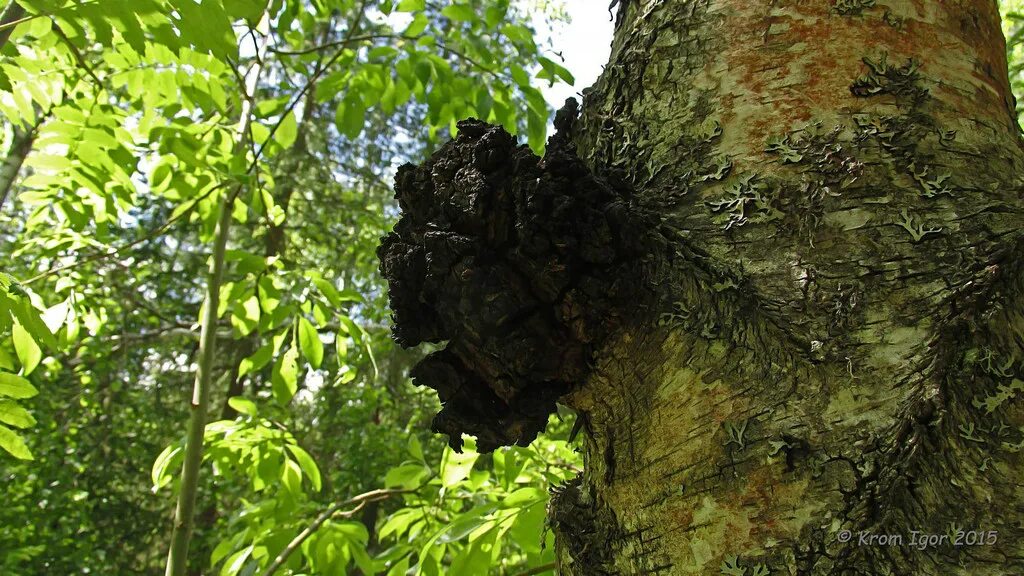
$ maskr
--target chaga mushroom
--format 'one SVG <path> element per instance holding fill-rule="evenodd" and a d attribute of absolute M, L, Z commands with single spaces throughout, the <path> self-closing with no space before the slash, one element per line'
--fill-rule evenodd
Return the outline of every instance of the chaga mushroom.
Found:
<path fill-rule="evenodd" d="M 433 421 L 433 430 L 449 435 L 449 444 L 459 451 L 463 432 L 478 437 L 477 448 L 484 453 L 502 445 L 528 445 L 544 428 L 557 400 L 586 377 L 590 358 L 614 325 L 621 303 L 635 300 L 641 276 L 633 272 L 649 224 L 630 207 L 628 194 L 596 178 L 576 155 L 568 134 L 577 111 L 571 100 L 558 116 L 560 132 L 551 138 L 545 158 L 540 159 L 502 128 L 472 118 L 458 123 L 458 135 L 420 166 L 406 164 L 398 170 L 394 188 L 403 216 L 378 248 L 381 272 L 388 283 L 395 341 L 404 347 L 448 341 L 446 348 L 427 357 L 411 371 L 415 383 L 437 390 L 443 408 Z"/>

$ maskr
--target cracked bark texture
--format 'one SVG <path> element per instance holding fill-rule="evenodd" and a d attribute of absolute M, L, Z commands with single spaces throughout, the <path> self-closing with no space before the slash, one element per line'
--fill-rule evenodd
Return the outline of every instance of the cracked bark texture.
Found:
<path fill-rule="evenodd" d="M 556 532 L 561 574 L 1024 575 L 1024 152 L 1008 83 L 998 11 L 994 0 L 633 0 L 619 3 L 611 62 L 593 88 L 585 92 L 581 119 L 560 134 L 552 147 L 574 168 L 571 186 L 545 174 L 544 162 L 526 161 L 510 152 L 503 166 L 509 181 L 546 182 L 551 194 L 596 209 L 614 204 L 636 240 L 625 252 L 607 252 L 610 263 L 585 269 L 585 293 L 615 298 L 571 298 L 573 313 L 559 316 L 561 292 L 553 286 L 527 304 L 516 304 L 544 320 L 526 322 L 516 316 L 523 333 L 500 329 L 504 308 L 490 305 L 531 292 L 521 286 L 559 262 L 594 259 L 582 256 L 579 242 L 560 250 L 500 251 L 504 268 L 533 270 L 518 279 L 485 273 L 455 299 L 440 301 L 429 290 L 396 291 L 396 278 L 421 286 L 423 274 L 403 276 L 396 261 L 388 274 L 396 303 L 396 334 L 408 342 L 451 340 L 433 379 L 461 390 L 477 390 L 479 406 L 500 407 L 452 411 L 468 420 L 445 431 L 484 432 L 489 447 L 530 439 L 556 396 L 582 413 L 587 423 L 584 475 L 556 492 L 549 515 Z M 909 547 L 912 531 L 941 535 L 974 529 L 998 534 L 995 544 Z M 396 232 L 407 254 L 424 244 L 437 225 L 417 224 L 424 232 Z M 442 175 L 436 167 L 415 173 L 421 179 L 472 186 L 475 175 Z M 859 533 L 899 535 L 905 545 L 860 545 Z M 539 355 L 508 384 L 510 359 Z M 501 230 L 508 209 L 475 213 Z M 616 250 L 618 236 L 606 234 L 593 244 L 596 251 Z M 522 416 L 510 407 L 516 398 L 540 398 Z M 582 340 L 567 317 L 598 327 Z M 576 238 L 594 221 L 569 218 Z M 532 343 L 531 354 L 510 352 L 522 340 Z M 516 243 L 527 243 L 536 231 L 524 228 Z M 566 214 L 543 212 L 554 227 Z M 599 199 L 583 199 L 583 191 L 597 186 Z M 507 422 L 529 422 L 527 435 Z M 852 542 L 840 542 L 843 529 L 854 533 Z M 557 368 L 554 348 L 568 357 Z"/>

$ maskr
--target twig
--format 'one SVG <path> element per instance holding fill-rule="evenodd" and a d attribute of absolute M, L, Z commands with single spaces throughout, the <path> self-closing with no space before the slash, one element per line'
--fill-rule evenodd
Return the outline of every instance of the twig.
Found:
<path fill-rule="evenodd" d="M 85 60 L 82 54 L 69 38 L 66 35 L 56 21 L 51 20 L 53 30 L 59 38 L 70 50 L 78 63 L 96 83 L 98 88 L 102 88 L 102 83 L 92 68 Z"/>
<path fill-rule="evenodd" d="M 390 33 L 386 34 L 372 34 L 347 38 L 314 46 L 306 49 L 298 50 L 285 50 L 274 48 L 268 49 L 272 52 L 281 55 L 292 56 L 309 54 L 368 40 L 406 38 L 397 34 Z"/>
<path fill-rule="evenodd" d="M 325 50 L 361 41 L 380 39 L 400 39 L 415 42 L 421 39 L 425 35 L 410 36 L 399 34 L 371 34 L 327 43 L 305 49 L 292 51 L 275 49 L 271 48 L 270 51 L 283 55 L 302 55 Z M 474 59 L 462 52 L 451 47 L 435 38 L 435 42 L 441 50 L 464 60 L 473 66 L 499 79 L 506 79 L 501 74 L 484 66 Z"/>

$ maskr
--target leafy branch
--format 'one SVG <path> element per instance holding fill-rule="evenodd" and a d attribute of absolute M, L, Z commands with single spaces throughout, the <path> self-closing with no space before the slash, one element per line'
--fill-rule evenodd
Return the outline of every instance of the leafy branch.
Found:
<path fill-rule="evenodd" d="M 422 486 L 411 489 L 379 489 L 364 493 L 344 501 L 336 503 L 325 510 L 306 528 L 295 537 L 275 558 L 262 574 L 262 576 L 273 576 L 280 567 L 284 565 L 292 554 L 329 519 L 333 517 L 350 518 L 364 507 L 367 503 L 382 501 L 392 496 L 417 492 Z M 341 508 L 356 505 L 350 510 L 340 512 Z"/>
<path fill-rule="evenodd" d="M 62 272 L 79 267 L 84 264 L 100 261 L 118 256 L 140 244 L 154 240 L 184 216 L 190 214 L 199 203 L 218 190 L 227 186 L 230 182 L 223 182 L 212 187 L 204 193 L 197 197 L 185 207 L 176 211 L 171 217 L 159 226 L 142 237 L 115 248 L 110 251 L 82 258 L 77 258 L 73 263 L 51 269 L 25 280 L 21 283 L 26 285 Z"/>

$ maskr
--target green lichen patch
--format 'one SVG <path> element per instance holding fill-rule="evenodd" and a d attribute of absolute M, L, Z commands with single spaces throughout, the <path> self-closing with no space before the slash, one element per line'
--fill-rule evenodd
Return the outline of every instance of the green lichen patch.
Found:
<path fill-rule="evenodd" d="M 886 10 L 883 15 L 883 21 L 888 25 L 898 30 L 902 30 L 904 26 L 905 22 L 905 17 L 895 15 L 891 10 Z"/>
<path fill-rule="evenodd" d="M 860 15 L 866 10 L 875 6 L 875 0 L 837 0 L 833 5 L 833 10 L 842 15 L 849 16 Z"/>
<path fill-rule="evenodd" d="M 953 196 L 953 190 L 949 184 L 950 173 L 934 174 L 927 165 L 918 170 L 914 162 L 911 162 L 908 168 L 913 178 L 921 188 L 921 195 L 926 198 L 935 198 L 941 195 Z"/>
<path fill-rule="evenodd" d="M 907 60 L 904 64 L 898 66 L 888 63 L 888 54 L 884 53 L 876 60 L 866 56 L 862 60 L 868 69 L 868 73 L 857 78 L 850 86 L 851 93 L 858 97 L 870 97 L 888 94 L 895 96 L 899 103 L 916 107 L 925 101 L 929 96 L 929 90 L 923 86 L 923 78 L 920 73 L 920 63 L 912 58 Z"/>
<path fill-rule="evenodd" d="M 713 213 L 720 215 L 719 221 L 723 224 L 725 230 L 743 226 L 749 223 L 766 223 L 782 219 L 784 214 L 774 205 L 773 186 L 771 182 L 755 174 L 746 174 L 726 190 L 725 196 L 707 203 Z"/>
<path fill-rule="evenodd" d="M 737 555 L 732 555 L 725 558 L 722 563 L 719 569 L 719 574 L 726 576 L 768 576 L 772 573 L 769 567 L 763 563 L 757 563 L 755 564 L 742 562 Z"/>
<path fill-rule="evenodd" d="M 900 214 L 900 219 L 896 221 L 896 225 L 902 227 L 911 237 L 914 243 L 920 242 L 927 237 L 931 235 L 936 235 L 942 232 L 943 228 L 931 228 L 917 222 L 915 218 L 909 214 L 907 210 L 903 209 Z"/>
<path fill-rule="evenodd" d="M 740 451 L 746 447 L 747 440 L 745 436 L 748 427 L 749 419 L 745 419 L 737 422 L 725 422 L 723 426 L 726 433 L 727 439 L 725 446 L 735 444 Z"/>
<path fill-rule="evenodd" d="M 820 122 L 785 134 L 781 137 L 769 142 L 765 149 L 767 153 L 779 157 L 784 164 L 792 164 L 800 166 L 805 172 L 812 172 L 820 176 L 822 184 L 844 187 L 856 180 L 863 173 L 863 165 L 849 149 L 851 143 L 843 141 L 844 127 L 838 124 L 828 131 L 823 131 Z"/>
<path fill-rule="evenodd" d="M 733 171 L 733 161 L 729 156 L 716 153 L 723 132 L 720 124 L 715 122 L 712 128 L 706 131 L 699 131 L 695 134 L 683 134 L 677 143 L 678 149 L 687 151 L 678 161 L 683 163 L 681 169 L 677 166 L 672 167 L 680 175 L 673 179 L 668 192 L 662 202 L 668 204 L 674 204 L 690 192 L 703 186 L 726 179 Z M 649 166 L 647 169 L 653 179 L 664 166 Z"/>

